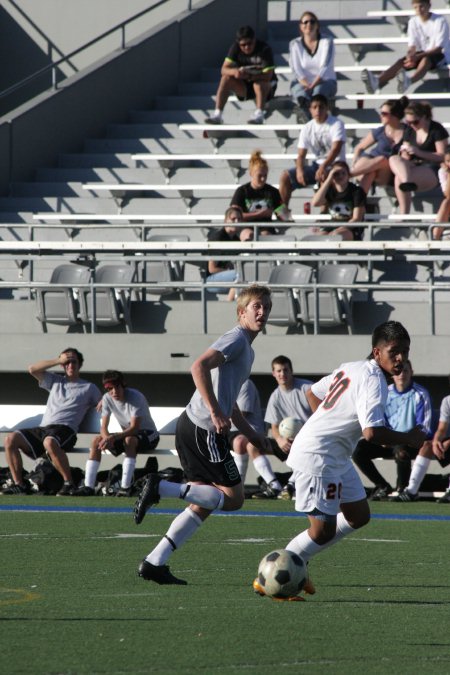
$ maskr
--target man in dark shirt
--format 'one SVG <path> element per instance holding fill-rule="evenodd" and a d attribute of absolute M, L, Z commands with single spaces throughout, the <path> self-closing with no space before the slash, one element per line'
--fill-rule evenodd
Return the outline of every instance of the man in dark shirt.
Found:
<path fill-rule="evenodd" d="M 274 96 L 277 83 L 274 60 L 272 50 L 268 44 L 256 38 L 254 30 L 249 26 L 243 26 L 238 29 L 235 41 L 230 48 L 221 69 L 221 78 L 216 96 L 216 108 L 212 116 L 204 120 L 208 124 L 219 124 L 223 122 L 222 113 L 230 94 L 234 93 L 240 101 L 255 100 L 256 108 L 248 123 L 261 125 L 264 121 L 264 104 Z"/>

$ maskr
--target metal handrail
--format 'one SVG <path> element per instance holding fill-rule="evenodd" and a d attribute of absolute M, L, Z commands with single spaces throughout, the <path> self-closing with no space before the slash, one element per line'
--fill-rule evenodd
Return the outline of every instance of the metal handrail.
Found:
<path fill-rule="evenodd" d="M 171 0 L 159 0 L 157 3 L 141 11 L 81 46 L 67 55 L 33 73 L 15 84 L 0 92 L 0 98 L 3 98 L 32 82 L 41 76 L 51 71 L 52 75 L 52 88 L 57 90 L 57 68 L 79 54 L 107 37 L 120 30 L 122 35 L 121 40 L 121 48 L 123 51 L 126 47 L 125 29 L 129 24 L 170 1 Z M 187 11 L 192 11 L 192 0 L 187 0 Z M 67 79 L 67 76 L 60 79 Z"/>

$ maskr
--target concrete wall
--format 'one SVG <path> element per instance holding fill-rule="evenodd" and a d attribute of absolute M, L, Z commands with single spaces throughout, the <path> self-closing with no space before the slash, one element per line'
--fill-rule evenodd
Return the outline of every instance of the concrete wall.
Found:
<path fill-rule="evenodd" d="M 36 167 L 54 165 L 60 152 L 79 151 L 85 138 L 102 135 L 107 123 L 123 121 L 131 108 L 150 107 L 155 96 L 175 92 L 178 81 L 197 77 L 201 66 L 221 63 L 237 27 L 236 16 L 240 24 L 249 23 L 256 25 L 260 34 L 264 34 L 266 15 L 266 0 L 206 0 L 195 11 L 179 14 L 176 21 L 160 24 L 130 43 L 125 51 L 108 55 L 80 73 L 66 80 L 59 90 L 41 94 L 0 120 L 0 194 L 6 195 L 10 180 L 31 180 Z"/>

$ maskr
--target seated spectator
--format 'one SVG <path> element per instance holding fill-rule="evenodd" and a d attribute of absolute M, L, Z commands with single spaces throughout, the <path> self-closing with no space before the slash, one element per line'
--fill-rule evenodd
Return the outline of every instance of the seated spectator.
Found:
<path fill-rule="evenodd" d="M 296 107 L 297 116 L 299 124 L 305 124 L 311 119 L 309 108 L 312 96 L 316 94 L 321 94 L 330 100 L 335 98 L 337 89 L 336 74 L 334 68 L 335 51 L 333 38 L 321 34 L 319 21 L 316 15 L 309 11 L 305 11 L 302 15 L 299 23 L 300 37 L 291 41 L 289 47 L 289 62 L 295 77 L 290 86 L 290 92 Z"/>
<path fill-rule="evenodd" d="M 330 214 L 332 221 L 350 223 L 363 221 L 365 216 L 366 200 L 366 194 L 363 189 L 350 181 L 350 170 L 346 162 L 339 161 L 334 163 L 328 175 L 312 199 L 312 205 L 325 207 L 324 213 Z M 320 227 L 318 234 L 340 234 L 344 240 L 361 240 L 364 232 L 364 227 L 349 228 L 344 225 Z"/>
<path fill-rule="evenodd" d="M 83 356 L 76 348 L 67 348 L 56 358 L 39 361 L 28 367 L 29 373 L 39 382 L 39 387 L 49 392 L 46 409 L 39 427 L 21 429 L 7 435 L 4 443 L 6 460 L 11 473 L 13 484 L 2 490 L 2 494 L 26 494 L 30 492 L 30 486 L 23 479 L 22 471 L 23 467 L 21 453 L 34 460 L 47 454 L 56 469 L 61 475 L 64 481 L 63 485 L 57 494 L 65 496 L 71 495 L 76 486 L 73 484 L 70 464 L 66 453 L 74 448 L 77 440 L 77 432 L 84 417 L 89 410 L 96 407 L 101 398 L 100 392 L 96 386 L 80 377 L 80 370 L 83 364 Z M 49 370 L 57 366 L 63 367 L 63 375 Z"/>
<path fill-rule="evenodd" d="M 270 221 L 274 215 L 283 222 L 291 218 L 287 208 L 282 202 L 279 190 L 273 186 L 267 183 L 268 172 L 269 170 L 267 161 L 263 158 L 259 150 L 255 150 L 250 156 L 249 167 L 250 182 L 240 186 L 236 190 L 231 201 L 231 205 L 241 208 L 243 222 L 261 222 Z M 258 234 L 264 235 L 276 231 L 276 228 L 269 228 L 265 227 L 258 230 Z"/>
<path fill-rule="evenodd" d="M 409 102 L 405 96 L 399 100 L 389 99 L 381 105 L 380 113 L 382 125 L 369 132 L 366 137 L 357 144 L 354 150 L 354 155 L 351 173 L 352 177 L 357 178 L 360 186 L 368 194 L 373 184 L 387 186 L 393 184 L 393 174 L 389 165 L 389 157 L 394 153 L 398 152 L 403 136 L 405 126 L 402 122 L 404 111 Z"/>
<path fill-rule="evenodd" d="M 413 372 L 411 362 L 407 361 L 404 365 L 403 371 L 398 375 L 393 376 L 393 383 L 389 385 L 389 389 L 385 412 L 386 424 L 394 431 L 407 432 L 417 427 L 422 427 L 430 440 L 432 433 L 432 408 L 430 396 L 426 389 L 413 381 Z M 387 499 L 392 490 L 391 485 L 380 473 L 375 466 L 373 460 L 378 457 L 395 460 L 397 465 L 397 489 L 400 493 L 407 488 L 411 475 L 411 460 L 417 456 L 419 451 L 411 446 L 398 446 L 390 447 L 377 445 L 361 438 L 353 454 L 353 460 L 361 472 L 376 486 L 370 498 L 375 501 Z M 419 459 L 418 467 L 422 464 Z M 407 497 L 404 501 L 411 501 Z"/>
<path fill-rule="evenodd" d="M 97 475 L 100 465 L 102 452 L 108 451 L 116 457 L 124 453 L 121 482 L 121 486 L 115 496 L 126 497 L 130 496 L 137 456 L 138 452 L 149 452 L 157 447 L 160 437 L 149 411 L 149 405 L 144 395 L 137 390 L 126 385 L 123 374 L 116 370 L 108 370 L 103 373 L 102 379 L 105 392 L 101 401 L 101 426 L 100 435 L 95 436 L 91 444 L 89 458 L 86 464 L 84 485 L 73 492 L 73 496 L 95 496 L 95 487 Z M 112 433 L 108 430 L 112 413 L 121 427 L 121 432 Z"/>
<path fill-rule="evenodd" d="M 310 111 L 312 118 L 300 131 L 298 146 L 298 155 L 296 161 L 296 166 L 291 169 L 283 171 L 280 177 L 279 188 L 282 201 L 288 208 L 293 190 L 312 185 L 322 183 L 326 176 L 331 165 L 338 159 L 345 161 L 345 149 L 346 137 L 345 126 L 341 120 L 330 114 L 328 100 L 321 94 L 317 94 L 311 97 Z M 305 163 L 307 153 L 313 154 L 313 161 L 309 164 Z"/>
<path fill-rule="evenodd" d="M 256 38 L 253 28 L 249 26 L 243 26 L 238 29 L 235 41 L 230 48 L 221 69 L 221 78 L 216 96 L 216 107 L 213 115 L 204 121 L 209 124 L 223 124 L 223 110 L 230 94 L 234 93 L 240 101 L 255 100 L 256 107 L 252 117 L 247 121 L 251 124 L 264 124 L 264 105 L 274 96 L 277 84 L 274 60 L 272 50 L 268 44 Z"/>
<path fill-rule="evenodd" d="M 232 206 L 225 211 L 225 224 L 222 228 L 212 230 L 208 235 L 208 241 L 247 241 L 253 239 L 253 230 L 247 227 L 241 228 L 235 224 L 243 222 L 243 214 L 241 208 L 237 206 Z M 233 264 L 229 261 L 217 260 L 208 260 L 208 275 L 205 280 L 208 282 L 216 281 L 223 282 L 239 282 L 239 276 Z M 208 292 L 219 294 L 227 294 L 227 300 L 234 301 L 236 293 L 234 288 L 228 289 L 221 287 L 215 288 L 207 288 Z"/>
<path fill-rule="evenodd" d="M 291 360 L 286 356 L 280 355 L 271 360 L 272 374 L 278 385 L 271 395 L 268 402 L 265 415 L 265 422 L 271 425 L 271 444 L 272 452 L 280 461 L 285 462 L 292 446 L 293 438 L 284 438 L 279 432 L 279 426 L 282 420 L 287 417 L 292 417 L 299 419 L 302 423 L 306 422 L 312 413 L 306 394 L 313 383 L 309 380 L 295 377 Z M 284 489 L 276 478 L 269 481 L 265 478 L 267 487 L 252 496 L 256 499 L 272 499 L 276 498 L 291 499 L 295 493 L 295 480 L 291 477 Z"/>
<path fill-rule="evenodd" d="M 392 155 L 389 160 L 390 167 L 394 175 L 394 181 L 395 191 L 401 214 L 409 214 L 411 206 L 411 192 L 429 191 L 439 184 L 438 176 L 439 166 L 443 161 L 448 143 L 448 133 L 441 123 L 432 120 L 432 107 L 426 102 L 410 102 L 405 110 L 405 121 L 408 126 L 405 130 L 403 140 L 397 155 Z"/>
<path fill-rule="evenodd" d="M 439 208 L 436 219 L 436 223 L 444 223 L 448 224 L 450 219 L 450 149 L 447 150 L 444 156 L 444 161 L 438 173 L 439 180 L 444 196 L 444 198 Z M 448 227 L 439 226 L 432 229 L 432 239 L 439 240 L 450 237 L 450 228 Z"/>
<path fill-rule="evenodd" d="M 431 3 L 427 0 L 413 0 L 412 4 L 416 15 L 409 20 L 407 33 L 408 39 L 408 49 L 406 55 L 398 60 L 378 77 L 366 69 L 362 71 L 362 78 L 369 94 L 375 93 L 384 86 L 392 79 L 397 76 L 397 89 L 399 93 L 404 93 L 412 85 L 424 77 L 427 72 L 444 66 L 450 62 L 450 52 L 449 29 L 445 16 L 435 14 L 430 11 Z M 410 71 L 415 71 L 412 75 Z"/>

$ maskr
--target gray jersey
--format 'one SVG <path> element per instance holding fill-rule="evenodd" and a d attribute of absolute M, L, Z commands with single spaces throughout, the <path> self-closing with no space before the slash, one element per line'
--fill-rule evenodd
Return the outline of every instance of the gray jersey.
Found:
<path fill-rule="evenodd" d="M 144 395 L 135 388 L 125 387 L 125 398 L 124 402 L 116 400 L 108 393 L 104 394 L 102 401 L 102 417 L 114 415 L 122 429 L 129 427 L 132 418 L 139 418 L 140 423 L 139 428 L 141 430 L 156 431 L 156 426 L 150 414 L 148 403 Z"/>
<path fill-rule="evenodd" d="M 254 383 L 249 378 L 242 386 L 236 402 L 240 410 L 243 414 L 246 420 L 255 431 L 259 433 L 264 433 L 264 422 L 261 407 L 259 393 Z M 231 431 L 237 431 L 236 427 L 232 424 Z"/>
<path fill-rule="evenodd" d="M 440 422 L 444 422 L 448 424 L 450 424 L 450 395 L 448 395 L 442 400 L 440 408 L 439 420 Z"/>
<path fill-rule="evenodd" d="M 306 397 L 306 391 L 311 387 L 312 382 L 308 380 L 299 378 L 294 378 L 294 384 L 292 389 L 288 391 L 278 387 L 270 396 L 266 410 L 265 418 L 265 422 L 278 425 L 285 417 L 293 417 L 304 422 L 311 416 L 312 412 Z"/>
<path fill-rule="evenodd" d="M 101 398 L 101 394 L 97 386 L 82 379 L 74 381 L 69 381 L 65 376 L 50 372 L 45 372 L 39 387 L 50 391 L 45 412 L 42 419 L 41 426 L 46 426 L 56 424 L 70 426 L 76 433 L 85 415 L 90 408 L 95 407 Z"/>
<path fill-rule="evenodd" d="M 211 371 L 211 375 L 214 392 L 221 410 L 226 417 L 230 417 L 242 385 L 249 377 L 254 358 L 254 352 L 250 343 L 250 336 L 244 328 L 238 325 L 226 333 L 213 343 L 210 348 L 222 353 L 225 359 L 224 363 Z M 215 429 L 211 419 L 210 412 L 197 389 L 186 408 L 186 413 L 194 424 L 206 430 L 211 431 Z"/>

